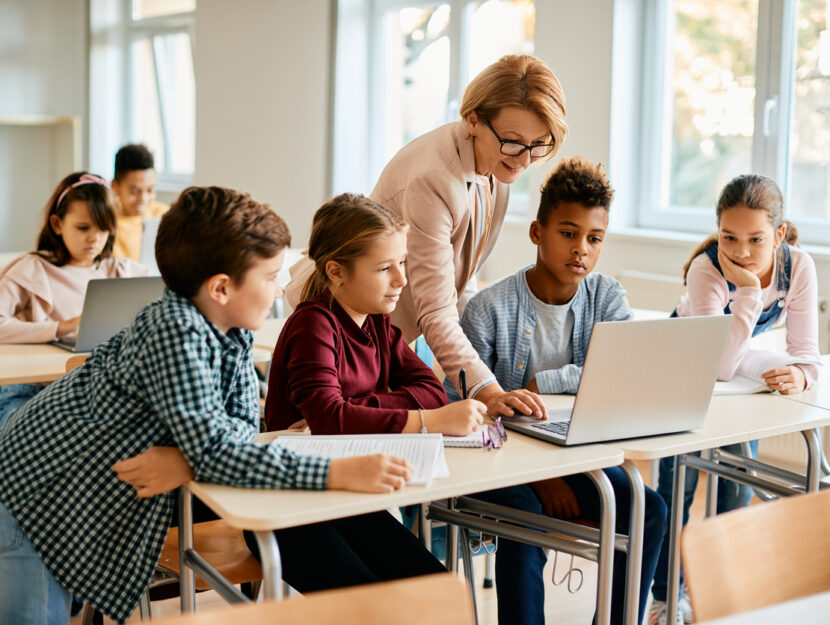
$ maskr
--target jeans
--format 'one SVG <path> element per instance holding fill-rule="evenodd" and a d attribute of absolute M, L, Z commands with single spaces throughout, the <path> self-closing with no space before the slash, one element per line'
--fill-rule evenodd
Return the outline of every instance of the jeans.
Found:
<path fill-rule="evenodd" d="M 0 623 L 20 625 L 68 625 L 70 618 L 70 593 L 62 588 L 42 562 L 32 545 L 10 512 L 0 502 Z"/>
<path fill-rule="evenodd" d="M 504 625 L 540 625 L 544 623 L 544 585 L 543 570 L 547 559 L 542 548 L 500 538 L 496 555 L 496 581 L 499 624 Z M 666 527 L 666 507 L 662 499 L 653 490 L 645 488 L 645 514 L 642 569 L 639 599 L 639 622 L 642 622 L 647 597 Z M 477 499 L 543 515 L 542 504 L 529 484 L 472 495 Z M 595 486 L 588 476 L 582 474 L 563 478 L 574 492 L 580 508 L 580 516 L 598 521 L 600 517 L 600 500 Z M 617 510 L 616 533 L 628 533 L 631 496 L 629 483 L 622 469 L 616 467 L 604 470 L 613 487 Z M 615 551 L 613 569 L 611 624 L 621 624 L 624 619 L 626 556 L 623 552 Z"/>
<path fill-rule="evenodd" d="M 2 427 L 6 420 L 19 408 L 40 391 L 43 387 L 38 385 L 30 384 L 17 384 L 0 386 L 0 427 Z"/>
<path fill-rule="evenodd" d="M 753 492 L 752 488 L 723 478 L 717 478 L 717 513 L 719 514 L 749 505 Z M 652 593 L 655 600 L 666 601 L 667 597 L 670 533 L 667 526 L 654 578 Z M 658 486 L 657 491 L 670 509 L 672 504 L 673 496 L 674 457 L 660 459 Z M 682 514 L 682 522 L 684 526 L 688 521 L 690 509 L 698 483 L 698 470 L 686 467 L 685 471 L 684 498 Z M 742 453 L 741 444 L 723 446 L 724 450 L 734 453 Z M 753 459 L 758 457 L 758 441 L 751 441 L 750 446 Z M 683 572 L 681 568 L 680 575 L 680 583 L 683 584 Z"/>

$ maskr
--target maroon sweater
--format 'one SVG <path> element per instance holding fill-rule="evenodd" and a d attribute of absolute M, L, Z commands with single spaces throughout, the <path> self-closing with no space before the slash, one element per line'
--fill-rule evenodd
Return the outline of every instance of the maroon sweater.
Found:
<path fill-rule="evenodd" d="M 368 315 L 362 327 L 358 326 L 327 291 L 314 299 L 300 304 L 286 322 L 278 340 L 272 360 L 265 411 L 268 430 L 284 429 L 304 417 L 313 434 L 395 433 L 402 431 L 408 419 L 408 410 L 437 408 L 448 403 L 445 391 L 431 369 L 424 364 L 403 340 L 401 331 L 391 324 L 388 314 Z"/>

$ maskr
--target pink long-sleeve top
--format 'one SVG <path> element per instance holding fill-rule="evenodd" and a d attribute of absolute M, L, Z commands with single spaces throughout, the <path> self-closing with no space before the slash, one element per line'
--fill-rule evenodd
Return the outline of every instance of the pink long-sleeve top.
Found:
<path fill-rule="evenodd" d="M 0 343 L 44 343 L 56 339 L 59 322 L 81 315 L 88 282 L 93 279 L 144 276 L 147 272 L 146 268 L 130 260 L 110 258 L 104 259 L 88 268 L 67 265 L 57 266 L 36 253 L 27 253 L 12 261 L 0 274 Z"/>
<path fill-rule="evenodd" d="M 773 268 L 773 278 L 766 288 L 739 287 L 733 292 L 731 305 L 727 282 L 705 254 L 701 254 L 691 263 L 687 277 L 687 292 L 678 304 L 677 312 L 680 317 L 721 315 L 728 303 L 734 318 L 718 373 L 718 380 L 731 380 L 741 360 L 749 348 L 753 330 L 761 313 L 778 299 L 775 276 L 777 268 Z M 786 327 L 787 353 L 815 360 L 820 359 L 818 343 L 817 279 L 815 265 L 810 255 L 798 247 L 790 246 L 791 256 L 791 274 L 790 287 L 784 298 L 784 305 L 779 324 L 783 321 Z M 814 384 L 819 373 L 815 365 L 800 365 L 804 372 L 808 388 Z"/>
<path fill-rule="evenodd" d="M 449 402 L 439 380 L 403 340 L 401 331 L 390 323 L 389 315 L 368 315 L 360 328 L 329 293 L 325 292 L 314 299 L 300 304 L 286 322 L 278 340 L 272 361 L 264 416 L 269 430 L 283 429 L 304 418 L 313 434 L 398 433 L 406 426 L 409 410 L 438 408 Z"/>

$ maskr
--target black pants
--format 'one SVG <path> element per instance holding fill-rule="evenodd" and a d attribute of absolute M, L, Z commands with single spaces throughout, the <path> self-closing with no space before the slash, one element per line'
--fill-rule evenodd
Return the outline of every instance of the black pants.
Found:
<path fill-rule="evenodd" d="M 302 593 L 404 578 L 446 571 L 445 567 L 424 547 L 414 535 L 386 511 L 276 531 L 283 570 L 283 580 Z M 253 533 L 245 531 L 245 540 L 255 557 L 259 558 L 259 550 Z"/>

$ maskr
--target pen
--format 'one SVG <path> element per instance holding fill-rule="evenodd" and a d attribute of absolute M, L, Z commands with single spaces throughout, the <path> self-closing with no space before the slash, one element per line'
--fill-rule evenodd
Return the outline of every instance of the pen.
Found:
<path fill-rule="evenodd" d="M 459 383 L 461 388 L 462 394 L 462 399 L 468 399 L 468 394 L 466 380 L 466 373 L 464 368 L 461 368 L 459 372 Z"/>

